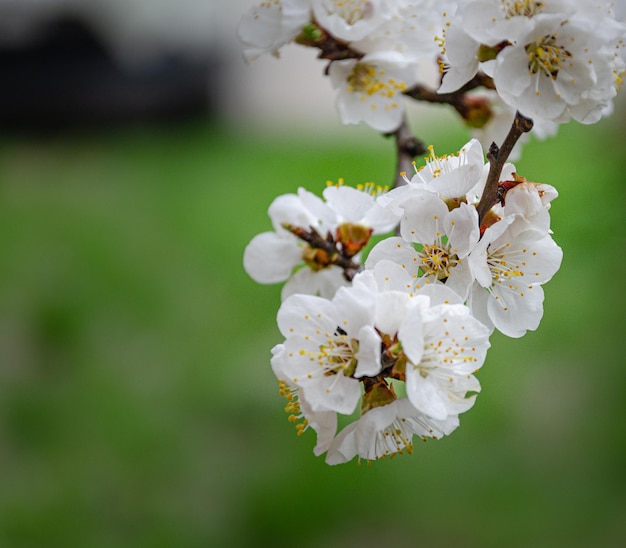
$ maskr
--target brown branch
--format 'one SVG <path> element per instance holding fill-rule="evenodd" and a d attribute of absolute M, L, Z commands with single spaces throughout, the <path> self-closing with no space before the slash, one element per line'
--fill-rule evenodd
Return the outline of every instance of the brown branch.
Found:
<path fill-rule="evenodd" d="M 297 226 L 291 225 L 284 223 L 282 226 L 300 239 L 308 243 L 311 248 L 315 250 L 321 250 L 324 254 L 324 261 L 317 263 L 321 266 L 336 265 L 343 269 L 345 279 L 350 282 L 358 272 L 362 269 L 361 265 L 355 262 L 344 254 L 342 249 L 337 244 L 330 232 L 325 239 L 313 226 L 309 227 L 309 231 Z"/>
<path fill-rule="evenodd" d="M 492 117 L 492 112 L 488 102 L 485 98 L 467 93 L 481 86 L 487 89 L 494 89 L 493 80 L 489 77 L 482 73 L 477 73 L 477 75 L 458 90 L 447 93 L 440 93 L 425 86 L 418 84 L 407 90 L 404 94 L 416 100 L 422 101 L 435 104 L 447 104 L 451 106 L 456 110 L 469 126 L 474 127 L 481 127 Z"/>
<path fill-rule="evenodd" d="M 427 102 L 449 104 L 453 106 L 459 99 L 462 95 L 480 87 L 493 90 L 495 87 L 492 78 L 479 71 L 473 78 L 460 88 L 454 92 L 440 93 L 425 86 L 418 84 L 405 91 L 404 94 L 415 99 Z"/>
<path fill-rule="evenodd" d="M 318 48 L 320 51 L 317 58 L 333 61 L 348 59 L 361 59 L 365 54 L 354 49 L 348 43 L 333 36 L 317 23 L 314 22 L 304 27 L 300 35 L 296 37 L 295 42 L 301 45 Z"/>
<path fill-rule="evenodd" d="M 409 173 L 412 169 L 414 158 L 425 153 L 426 149 L 423 143 L 412 134 L 409 129 L 406 117 L 403 117 L 401 125 L 392 133 L 386 135 L 393 135 L 395 140 L 396 150 L 396 174 L 394 179 L 393 188 L 401 186 L 405 183 L 402 173 Z"/>
<path fill-rule="evenodd" d="M 488 119 L 490 112 L 485 112 L 489 107 L 487 102 L 467 95 L 468 92 L 478 87 L 483 87 L 494 90 L 493 80 L 480 71 L 468 82 L 457 91 L 450 93 L 440 94 L 433 90 L 421 85 L 416 85 L 404 92 L 404 94 L 414 99 L 432 103 L 449 104 L 455 108 L 470 125 L 474 125 L 472 121 Z M 425 153 L 426 149 L 421 141 L 416 138 L 410 131 L 405 117 L 403 117 L 402 122 L 396 131 L 386 135 L 393 135 L 395 139 L 397 155 L 396 172 L 393 187 L 402 186 L 405 182 L 401 174 L 410 172 L 415 157 Z"/>
<path fill-rule="evenodd" d="M 503 167 L 520 137 L 531 130 L 533 126 L 533 121 L 517 112 L 511 128 L 500 148 L 493 142 L 487 155 L 490 165 L 488 176 L 483 193 L 477 207 L 479 218 L 479 225 L 483 220 L 492 207 L 497 204 L 499 200 L 498 187 L 499 180 Z"/>

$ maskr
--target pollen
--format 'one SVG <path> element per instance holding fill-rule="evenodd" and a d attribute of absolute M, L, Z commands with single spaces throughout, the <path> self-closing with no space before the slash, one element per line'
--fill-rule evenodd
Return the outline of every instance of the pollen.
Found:
<path fill-rule="evenodd" d="M 385 100 L 393 99 L 397 94 L 406 91 L 407 87 L 404 82 L 386 76 L 385 72 L 381 70 L 377 70 L 374 65 L 366 63 L 357 63 L 347 78 L 347 91 L 351 93 L 360 93 L 362 100 L 375 97 Z M 388 108 L 395 108 L 399 105 L 394 101 L 388 104 Z M 378 104 L 372 103 L 371 108 L 376 109 Z"/>
<path fill-rule="evenodd" d="M 572 57 L 572 53 L 556 42 L 559 36 L 556 33 L 536 38 L 535 41 L 526 46 L 526 51 L 528 58 L 528 67 L 531 74 L 543 74 L 549 77 L 553 80 L 556 80 L 559 72 L 566 62 Z M 539 96 L 539 90 L 535 93 Z"/>
<path fill-rule="evenodd" d="M 440 280 L 444 280 L 450 276 L 450 272 L 459 262 L 458 258 L 455 253 L 451 250 L 449 244 L 441 242 L 441 233 L 437 233 L 437 239 L 435 243 L 423 245 L 422 249 L 418 254 L 421 263 L 420 268 L 423 276 L 432 276 Z"/>
<path fill-rule="evenodd" d="M 537 0 L 504 0 L 502 8 L 503 9 L 505 18 L 511 18 L 515 16 L 519 16 L 532 17 L 538 14 L 543 10 L 545 3 Z"/>

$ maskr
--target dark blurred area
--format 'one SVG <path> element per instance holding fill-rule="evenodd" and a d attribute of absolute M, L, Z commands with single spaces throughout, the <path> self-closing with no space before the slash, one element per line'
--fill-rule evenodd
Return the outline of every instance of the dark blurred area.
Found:
<path fill-rule="evenodd" d="M 153 123 L 174 122 L 200 116 L 208 116 L 218 110 L 220 76 L 225 69 L 220 50 L 207 40 L 207 47 L 191 49 L 170 44 L 166 47 L 153 48 L 152 52 L 130 62 L 124 58 L 124 51 L 113 47 L 114 31 L 111 26 L 97 25 L 97 18 L 102 15 L 89 10 L 70 9 L 60 2 L 56 9 L 48 9 L 43 16 L 34 3 L 2 2 L 0 6 L 0 30 L 3 36 L 0 40 L 0 73 L 2 77 L 0 88 L 0 132 L 51 130 L 80 126 L 117 126 L 132 123 Z"/>

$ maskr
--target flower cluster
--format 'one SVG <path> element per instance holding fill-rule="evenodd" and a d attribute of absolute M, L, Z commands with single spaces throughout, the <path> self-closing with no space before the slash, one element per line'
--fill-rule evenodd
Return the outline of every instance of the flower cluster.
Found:
<path fill-rule="evenodd" d="M 251 60 L 265 53 L 279 54 L 280 48 L 291 42 L 319 49 L 319 57 L 331 61 L 326 70 L 336 91 L 336 106 L 342 123 L 349 124 L 362 122 L 381 132 L 393 132 L 402 124 L 408 97 L 421 101 L 451 104 L 485 146 L 502 140 L 518 111 L 535 122 L 535 137 L 544 138 L 555 134 L 558 125 L 572 119 L 586 124 L 593 123 L 612 112 L 614 97 L 620 87 L 625 69 L 623 45 L 626 32 L 623 9 L 613 2 L 595 0 L 265 0 L 245 14 L 238 29 L 246 59 Z"/>
<path fill-rule="evenodd" d="M 296 194 L 279 195 L 270 206 L 269 213 L 275 231 L 258 234 L 246 248 L 244 255 L 244 268 L 254 280 L 260 283 L 274 283 L 286 281 L 282 294 L 283 298 L 295 293 L 309 293 L 331 298 L 340 286 L 346 285 L 359 268 L 359 253 L 374 234 L 382 234 L 394 229 L 400 220 L 395 214 L 382 208 L 374 198 L 385 190 L 370 183 L 357 188 L 343 186 L 341 179 L 336 186 L 329 181 L 323 193 L 323 200 L 301 187 Z"/>
<path fill-rule="evenodd" d="M 618 89 L 625 66 L 621 53 L 626 25 L 616 20 L 610 4 L 596 0 L 475 0 L 460 3 L 457 12 L 446 31 L 445 42 L 446 63 L 443 81 L 439 91 L 443 93 L 456 90 L 472 79 L 480 69 L 491 76 L 499 97 L 508 105 L 538 123 L 543 121 L 558 123 L 566 122 L 571 118 L 583 123 L 594 123 L 612 110 L 612 100 Z"/>
<path fill-rule="evenodd" d="M 524 181 L 509 163 L 502 172 L 499 200 L 480 222 L 476 198 L 488 175 L 481 145 L 473 139 L 456 156 L 436 157 L 433 152 L 405 185 L 390 191 L 371 193 L 372 184 L 358 189 L 345 186 L 328 186 L 323 193 L 325 201 L 300 188 L 298 195 L 281 195 L 269 208 L 276 231 L 255 236 L 244 252 L 244 268 L 259 282 L 287 281 L 277 323 L 285 341 L 274 348 L 271 363 L 284 395 L 289 401 L 287 409 L 302 433 L 310 425 L 319 435 L 315 453 L 323 454 L 331 465 L 357 457 L 372 460 L 412 449 L 412 437 L 437 438 L 453 431 L 459 423 L 459 414 L 470 409 L 481 386 L 474 375 L 483 364 L 493 328 L 515 338 L 538 327 L 542 313 L 543 293 L 541 287 L 559 269 L 562 253 L 550 235 L 549 206 L 556 193 L 553 187 Z M 358 261 L 372 234 L 386 232 L 387 236 L 372 248 L 363 266 Z M 358 407 L 361 416 L 337 434 L 337 414 L 351 416 Z M 398 224 L 399 237 L 388 234 Z"/>
<path fill-rule="evenodd" d="M 551 237 L 548 210 L 552 199 L 558 195 L 552 186 L 526 182 L 516 174 L 514 165 L 509 164 L 504 167 L 499 184 L 501 199 L 479 224 L 477 195 L 482 193 L 486 176 L 481 145 L 475 140 L 467 144 L 457 156 L 438 158 L 432 153 L 425 166 L 417 171 L 407 185 L 393 190 L 381 200 L 391 208 L 401 209 L 400 237 L 391 237 L 379 243 L 372 251 L 365 265 L 369 268 L 381 261 L 391 260 L 401 265 L 409 274 L 416 290 L 427 284 L 445 284 L 456 292 L 484 324 L 512 337 L 519 337 L 538 327 L 542 314 L 543 292 L 540 285 L 550 280 L 561 264 L 562 253 Z"/>
<path fill-rule="evenodd" d="M 318 439 L 315 454 L 327 453 L 326 459 L 329 464 L 345 462 L 357 456 L 372 460 L 412 449 L 412 437 L 436 438 L 450 433 L 458 424 L 458 415 L 471 407 L 480 386 L 474 374 L 482 365 L 489 345 L 487 328 L 472 316 L 465 305 L 448 303 L 445 289 L 427 294 L 417 294 L 407 289 L 390 289 L 384 267 L 376 273 L 366 271 L 356 276 L 351 287 L 339 289 L 331 300 L 309 295 L 293 295 L 284 301 L 278 313 L 278 325 L 285 341 L 273 349 L 272 367 L 281 385 L 281 389 L 290 402 L 287 409 L 296 419 L 300 418 L 317 431 Z M 335 436 L 338 414 L 351 415 L 358 406 L 361 416 Z M 395 382 L 404 384 L 406 396 L 398 398 Z M 299 404 L 295 407 L 293 399 L 294 393 Z"/>
<path fill-rule="evenodd" d="M 272 0 L 263 2 L 245 15 L 239 27 L 239 36 L 247 46 L 244 54 L 249 61 L 263 53 L 278 55 L 279 49 L 287 43 L 294 42 L 320 49 L 320 57 L 331 60 L 328 71 L 332 84 L 337 91 L 337 107 L 342 123 L 364 122 L 380 132 L 391 132 L 400 125 L 404 110 L 403 93 L 416 84 L 423 72 L 431 72 L 432 85 L 436 85 L 435 71 L 427 71 L 437 57 L 439 46 L 435 38 L 442 32 L 447 1 L 435 0 Z"/>
<path fill-rule="evenodd" d="M 583 0 L 266 0 L 245 15 L 238 30 L 249 60 L 293 42 L 318 49 L 320 58 L 328 61 L 326 72 L 337 92 L 337 107 L 342 123 L 362 122 L 396 139 L 397 165 L 393 184 L 385 188 L 369 183 L 354 188 L 330 181 L 320 197 L 304 189 L 276 198 L 268 208 L 273 230 L 255 236 L 244 251 L 244 268 L 257 283 L 284 283 L 277 320 L 283 340 L 272 349 L 271 366 L 287 404 L 285 408 L 300 435 L 310 427 L 318 434 L 314 454 L 324 455 L 328 464 L 339 464 L 356 458 L 369 461 L 412 451 L 415 436 L 424 440 L 448 435 L 459 426 L 459 416 L 472 407 L 481 388 L 476 375 L 485 362 L 493 330 L 515 338 L 538 328 L 543 314 L 544 287 L 560 267 L 563 253 L 552 237 L 549 207 L 558 194 L 553 186 L 526 180 L 511 162 L 520 154 L 519 143 L 532 133 L 543 138 L 571 119 L 590 124 L 609 114 L 624 71 L 623 42 L 626 26 L 610 2 Z M 410 134 L 403 101 L 411 99 L 450 105 L 475 134 L 456 154 L 439 156 Z M 428 156 L 420 167 L 413 159 L 428 150 Z"/>

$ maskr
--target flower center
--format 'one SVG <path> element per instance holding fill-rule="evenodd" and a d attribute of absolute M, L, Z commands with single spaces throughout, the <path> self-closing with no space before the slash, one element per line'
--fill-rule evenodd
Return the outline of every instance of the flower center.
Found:
<path fill-rule="evenodd" d="M 519 277 L 524 276 L 524 271 L 521 269 L 525 262 L 518 264 L 511 262 L 511 254 L 508 252 L 505 259 L 505 249 L 498 249 L 488 252 L 487 263 L 491 272 L 493 283 L 508 283 Z M 507 243 L 504 248 L 509 247 Z"/>
<path fill-rule="evenodd" d="M 316 361 L 324 370 L 324 375 L 329 376 L 339 374 L 349 377 L 353 374 L 356 368 L 357 362 L 355 355 L 358 350 L 359 344 L 356 339 L 348 339 L 345 331 L 338 326 L 336 330 L 332 335 L 328 333 L 325 344 L 320 344 L 318 352 L 309 352 L 302 350 L 299 352 L 308 354 L 311 360 Z"/>
<path fill-rule="evenodd" d="M 345 256 L 351 258 L 361 251 L 368 243 L 373 232 L 372 228 L 357 224 L 347 223 L 343 223 L 337 227 L 335 237 L 336 241 L 341 244 L 344 257 Z"/>
<path fill-rule="evenodd" d="M 311 247 L 310 245 L 306 244 L 303 248 L 302 258 L 305 264 L 315 272 L 328 268 L 333 265 L 333 259 L 325 250 L 318 248 Z"/>
<path fill-rule="evenodd" d="M 359 92 L 371 96 L 378 94 L 388 98 L 394 97 L 398 92 L 402 92 L 406 90 L 406 83 L 399 81 L 392 78 L 382 79 L 385 75 L 384 70 L 377 70 L 373 65 L 365 63 L 357 63 L 350 74 L 347 79 L 348 85 L 347 90 L 350 92 Z"/>
<path fill-rule="evenodd" d="M 507 19 L 516 16 L 521 16 L 532 17 L 541 12 L 545 4 L 543 2 L 535 0 L 503 0 L 503 10 Z"/>
<path fill-rule="evenodd" d="M 451 252 L 450 246 L 445 243 L 437 243 L 432 245 L 428 244 L 424 244 L 422 249 L 418 254 L 421 259 L 421 266 L 420 268 L 424 276 L 433 276 L 440 280 L 447 279 L 450 275 L 450 270 L 460 262 L 455 254 Z"/>
<path fill-rule="evenodd" d="M 531 74 L 536 74 L 541 72 L 555 80 L 562 66 L 572 55 L 569 51 L 556 43 L 557 38 L 556 34 L 551 34 L 537 39 L 526 46 L 526 50 L 529 61 L 529 70 Z"/>
<path fill-rule="evenodd" d="M 348 24 L 353 25 L 361 19 L 365 19 L 371 15 L 372 7 L 370 0 L 333 0 L 333 4 L 335 9 L 334 12 L 346 21 Z"/>

